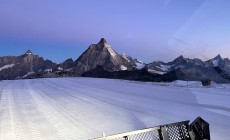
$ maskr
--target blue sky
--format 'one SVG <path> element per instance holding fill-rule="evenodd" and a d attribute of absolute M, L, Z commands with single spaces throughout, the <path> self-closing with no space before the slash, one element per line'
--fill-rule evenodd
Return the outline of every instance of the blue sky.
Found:
<path fill-rule="evenodd" d="M 30 49 L 36 54 L 42 56 L 55 62 L 61 62 L 68 58 L 72 58 L 76 60 L 82 52 L 86 50 L 90 44 L 97 43 L 103 36 L 107 41 L 118 53 L 125 53 L 135 58 L 142 60 L 147 63 L 157 60 L 169 61 L 182 54 L 186 57 L 208 59 L 220 54 L 224 57 L 230 58 L 230 15 L 230 0 L 133 0 L 32 0 L 0 0 L 0 55 L 19 55 Z"/>

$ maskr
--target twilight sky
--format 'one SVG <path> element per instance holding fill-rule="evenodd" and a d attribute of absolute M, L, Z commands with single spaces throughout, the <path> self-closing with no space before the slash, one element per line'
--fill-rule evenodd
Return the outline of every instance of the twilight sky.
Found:
<path fill-rule="evenodd" d="M 108 43 L 119 53 L 124 53 L 148 63 L 157 60 L 169 61 L 182 54 L 186 57 L 197 57 L 205 60 L 213 57 L 220 53 L 222 57 L 230 57 L 230 0 L 0 0 L 0 56 L 11 55 L 20 55 L 30 48 L 34 53 L 56 62 L 61 62 L 68 58 L 73 58 L 75 61 L 83 51 L 87 49 L 90 44 L 97 43 L 101 37 L 105 37 Z"/>

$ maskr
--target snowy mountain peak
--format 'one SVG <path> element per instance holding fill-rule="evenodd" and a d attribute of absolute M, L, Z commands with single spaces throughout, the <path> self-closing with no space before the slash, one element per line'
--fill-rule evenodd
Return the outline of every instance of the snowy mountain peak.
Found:
<path fill-rule="evenodd" d="M 113 49 L 110 45 L 111 44 L 108 44 L 106 40 L 104 39 L 106 38 L 101 38 L 101 39 L 97 45 L 92 45 L 94 46 L 93 49 L 95 49 L 102 53 L 102 51 L 103 53 L 106 49 L 108 53 L 109 52 L 110 55 L 114 58 L 119 54 L 114 50 Z"/>
<path fill-rule="evenodd" d="M 214 67 L 218 67 L 219 65 L 219 64 L 223 59 L 219 53 L 217 56 L 212 59 L 211 60 L 212 63 Z"/>
<path fill-rule="evenodd" d="M 91 45 L 91 47 L 92 47 L 100 52 L 103 52 L 104 49 L 108 51 L 113 58 L 114 58 L 118 55 L 116 51 L 114 51 L 110 45 L 109 45 L 105 39 L 106 38 L 101 38 L 101 39 L 97 45 Z"/>
<path fill-rule="evenodd" d="M 26 55 L 32 55 L 33 54 L 31 50 L 27 50 L 25 54 Z"/>

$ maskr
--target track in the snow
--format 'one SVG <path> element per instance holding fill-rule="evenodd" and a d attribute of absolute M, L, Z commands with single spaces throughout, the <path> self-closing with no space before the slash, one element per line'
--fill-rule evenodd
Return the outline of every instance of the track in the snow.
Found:
<path fill-rule="evenodd" d="M 99 137 L 104 133 L 107 135 L 136 130 L 163 124 L 186 120 L 194 120 L 197 116 L 201 116 L 210 123 L 210 126 L 212 139 L 216 139 L 219 137 L 225 139 L 229 137 L 230 119 L 230 95 L 228 92 L 230 87 L 225 85 L 223 89 L 211 88 L 204 88 L 200 87 L 194 88 L 167 86 L 156 84 L 143 83 L 115 80 L 88 78 L 61 78 L 59 79 L 44 79 L 5 81 L 0 81 L 0 140 L 81 140 Z"/>

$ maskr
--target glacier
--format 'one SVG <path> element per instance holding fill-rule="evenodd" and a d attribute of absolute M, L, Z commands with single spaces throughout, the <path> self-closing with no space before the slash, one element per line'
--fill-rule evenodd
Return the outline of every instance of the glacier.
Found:
<path fill-rule="evenodd" d="M 106 136 L 114 134 L 142 129 L 159 125 L 188 120 L 193 121 L 196 117 L 200 116 L 210 124 L 211 140 L 229 139 L 230 135 L 229 131 L 230 127 L 230 84 L 218 84 L 212 83 L 212 87 L 203 87 L 200 82 L 195 82 L 175 81 L 171 83 L 162 83 L 142 82 L 110 79 L 90 78 L 54 78 L 22 80 L 10 80 L 0 81 L 0 140 L 86 140 L 101 137 L 103 133 Z"/>

